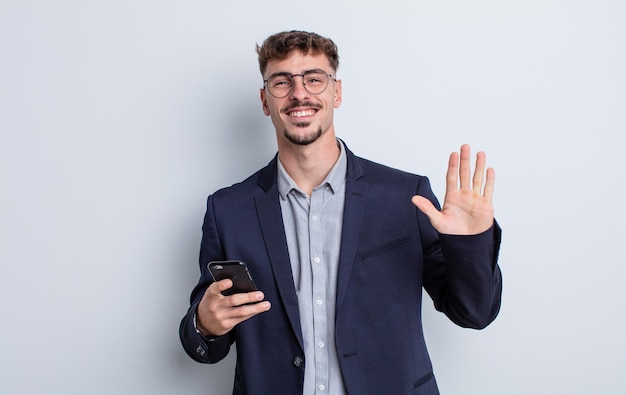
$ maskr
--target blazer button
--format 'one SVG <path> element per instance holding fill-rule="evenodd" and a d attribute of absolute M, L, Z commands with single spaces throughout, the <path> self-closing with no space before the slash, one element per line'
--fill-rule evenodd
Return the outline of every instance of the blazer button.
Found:
<path fill-rule="evenodd" d="M 196 350 L 196 353 L 202 357 L 204 357 L 206 354 L 206 350 L 200 345 L 199 345 Z"/>
<path fill-rule="evenodd" d="M 302 357 L 300 356 L 296 356 L 293 361 L 294 365 L 297 367 L 301 367 L 304 361 Z"/>

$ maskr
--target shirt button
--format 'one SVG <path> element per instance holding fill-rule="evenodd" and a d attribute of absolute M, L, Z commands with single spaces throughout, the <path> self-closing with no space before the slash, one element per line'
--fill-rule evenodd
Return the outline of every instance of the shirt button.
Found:
<path fill-rule="evenodd" d="M 321 342 L 318 342 L 318 345 L 321 349 L 322 348 L 326 345 L 325 344 L 323 341 L 319 341 Z"/>
<path fill-rule="evenodd" d="M 319 299 L 317 300 L 316 301 L 317 305 L 322 305 L 323 303 L 324 302 L 320 299 Z"/>
<path fill-rule="evenodd" d="M 317 215 L 313 215 L 312 218 L 315 222 L 316 221 L 318 220 L 318 216 Z"/>
<path fill-rule="evenodd" d="M 301 367 L 303 363 L 303 358 L 299 356 L 296 356 L 293 361 L 294 365 L 297 367 Z"/>
<path fill-rule="evenodd" d="M 321 258 L 318 257 L 314 258 L 314 262 L 317 263 L 321 262 L 320 261 L 320 259 Z"/>
<path fill-rule="evenodd" d="M 326 388 L 325 385 L 321 384 L 318 386 L 318 389 L 321 391 L 325 391 Z"/>

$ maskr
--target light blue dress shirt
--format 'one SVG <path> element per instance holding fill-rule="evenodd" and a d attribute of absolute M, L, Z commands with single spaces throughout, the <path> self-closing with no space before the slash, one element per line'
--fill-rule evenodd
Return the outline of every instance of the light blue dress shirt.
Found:
<path fill-rule="evenodd" d="M 324 181 L 313 189 L 311 196 L 307 196 L 290 177 L 279 160 L 278 165 L 278 186 L 282 213 L 295 287 L 298 299 L 301 326 L 304 344 L 305 366 L 305 373 L 303 394 L 330 395 L 346 395 L 335 346 L 335 311 L 336 287 L 344 209 L 347 160 L 343 143 L 337 140 L 341 151 L 339 158 Z"/>

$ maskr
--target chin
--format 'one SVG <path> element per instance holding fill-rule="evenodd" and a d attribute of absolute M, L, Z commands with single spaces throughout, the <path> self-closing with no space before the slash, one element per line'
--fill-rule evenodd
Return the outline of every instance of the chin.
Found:
<path fill-rule="evenodd" d="M 301 146 L 309 145 L 318 140 L 322 136 L 323 132 L 320 126 L 317 131 L 307 132 L 303 134 L 297 134 L 291 133 L 287 130 L 284 131 L 284 135 L 287 140 L 293 144 L 298 145 L 303 145 Z"/>

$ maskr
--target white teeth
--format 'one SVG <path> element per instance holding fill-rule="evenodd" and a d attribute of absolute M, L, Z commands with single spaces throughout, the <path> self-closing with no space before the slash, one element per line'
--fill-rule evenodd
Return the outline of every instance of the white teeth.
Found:
<path fill-rule="evenodd" d="M 298 111 L 290 112 L 289 115 L 293 117 L 299 117 L 310 116 L 314 114 L 316 112 L 312 110 L 307 110 L 305 111 Z"/>

